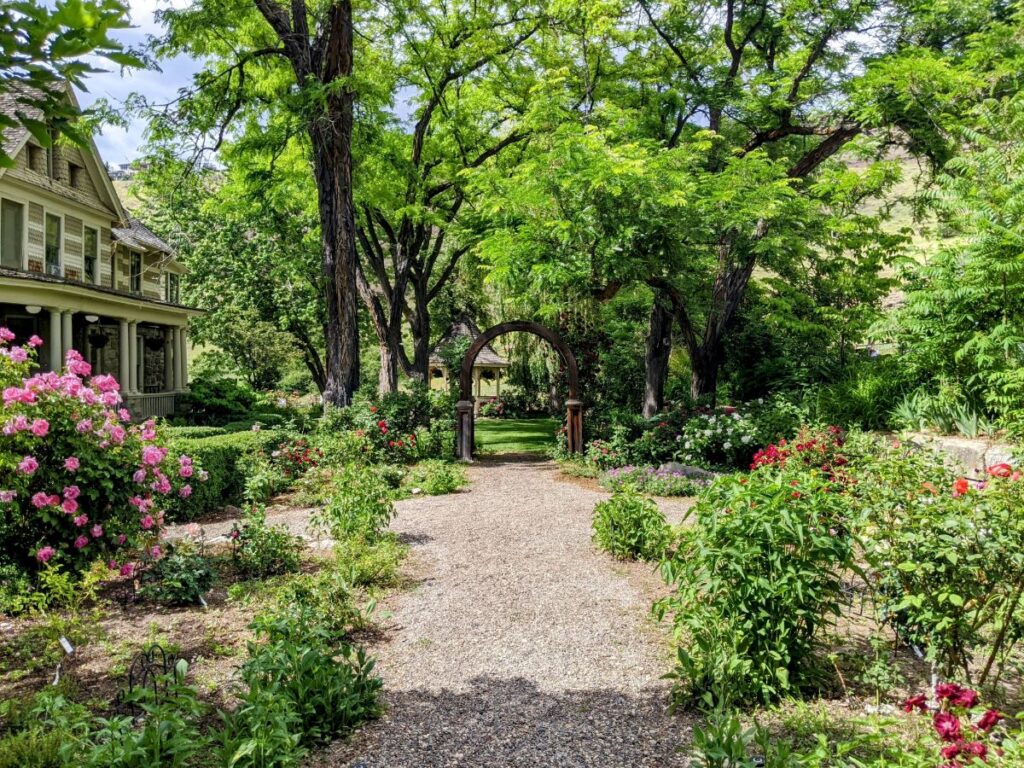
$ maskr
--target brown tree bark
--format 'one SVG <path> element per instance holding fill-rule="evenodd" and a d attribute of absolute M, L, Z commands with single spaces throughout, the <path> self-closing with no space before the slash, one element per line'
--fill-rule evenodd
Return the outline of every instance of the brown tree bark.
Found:
<path fill-rule="evenodd" d="M 664 392 L 672 346 L 672 331 L 673 315 L 670 299 L 656 292 L 651 310 L 649 330 L 646 341 L 645 370 L 645 387 L 642 411 L 644 418 L 653 418 L 664 407 Z"/>
<path fill-rule="evenodd" d="M 351 146 L 354 117 L 354 94 L 350 89 L 331 87 L 323 95 L 323 107 L 308 116 L 307 130 L 311 143 L 321 229 L 322 262 L 327 313 L 325 325 L 326 359 L 323 396 L 325 405 L 347 406 L 359 384 L 359 337 L 357 307 L 357 272 L 355 242 L 355 219 L 353 203 Z M 334 0 L 317 26 L 319 34 L 311 33 L 305 0 L 292 0 L 288 9 L 274 0 L 253 0 L 256 6 L 280 40 L 281 48 L 269 52 L 282 55 L 289 61 L 300 89 L 312 81 L 327 86 L 352 76 L 353 69 L 353 20 L 351 0 Z"/>

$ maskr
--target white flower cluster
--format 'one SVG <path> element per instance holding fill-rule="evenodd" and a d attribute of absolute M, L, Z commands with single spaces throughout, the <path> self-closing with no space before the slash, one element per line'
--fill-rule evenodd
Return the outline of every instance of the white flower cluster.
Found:
<path fill-rule="evenodd" d="M 738 465 L 748 460 L 751 448 L 757 444 L 758 437 L 755 423 L 743 411 L 731 410 L 709 414 L 698 414 L 689 419 L 684 426 L 679 441 L 680 447 L 675 458 L 684 463 L 706 466 Z"/>

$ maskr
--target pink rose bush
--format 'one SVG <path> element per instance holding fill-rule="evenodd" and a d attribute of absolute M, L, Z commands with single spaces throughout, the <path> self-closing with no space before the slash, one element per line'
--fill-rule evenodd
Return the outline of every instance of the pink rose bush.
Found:
<path fill-rule="evenodd" d="M 114 376 L 92 374 L 89 363 L 75 350 L 68 351 L 63 372 L 36 372 L 35 349 L 42 343 L 36 336 L 20 347 L 9 329 L 0 328 L 0 534 L 0 556 L 27 567 L 55 562 L 79 571 L 100 557 L 114 569 L 122 570 L 130 551 L 153 552 L 162 527 L 164 499 L 191 493 L 191 483 L 204 475 L 188 456 L 169 455 L 155 423 L 130 424 L 130 415 L 121 405 L 120 387 Z"/>

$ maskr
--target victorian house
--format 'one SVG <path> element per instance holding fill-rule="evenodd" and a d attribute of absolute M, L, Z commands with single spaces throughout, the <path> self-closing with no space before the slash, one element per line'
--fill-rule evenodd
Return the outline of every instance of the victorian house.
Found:
<path fill-rule="evenodd" d="M 35 333 L 44 340 L 39 361 L 43 369 L 58 370 L 68 350 L 74 347 L 93 365 L 93 371 L 117 375 L 128 407 L 136 417 L 171 414 L 178 394 L 187 388 L 187 321 L 199 311 L 182 305 L 179 292 L 182 269 L 169 246 L 125 210 L 95 146 L 81 147 L 58 143 L 46 148 L 21 126 L 2 131 L 2 148 L 14 165 L 0 168 L 0 324 L 7 326 L 22 340 Z M 0 112 L 26 111 L 13 94 L 0 92 Z"/>

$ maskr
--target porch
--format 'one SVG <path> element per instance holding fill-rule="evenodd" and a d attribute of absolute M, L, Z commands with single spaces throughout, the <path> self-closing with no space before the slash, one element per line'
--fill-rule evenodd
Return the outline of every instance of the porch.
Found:
<path fill-rule="evenodd" d="M 173 415 L 178 395 L 186 390 L 188 378 L 188 353 L 187 316 L 180 318 L 180 324 L 114 316 L 71 309 L 29 304 L 0 303 L 0 324 L 9 327 L 21 341 L 34 334 L 43 339 L 38 360 L 41 370 L 59 370 L 69 349 L 77 349 L 91 366 L 94 373 L 114 375 L 120 383 L 125 406 L 136 419 Z"/>

